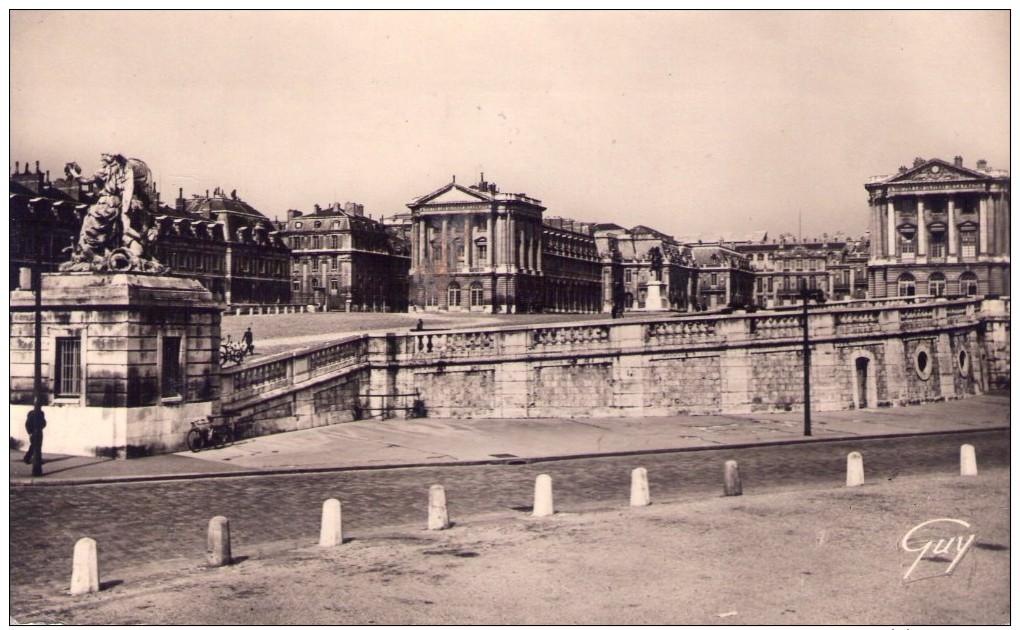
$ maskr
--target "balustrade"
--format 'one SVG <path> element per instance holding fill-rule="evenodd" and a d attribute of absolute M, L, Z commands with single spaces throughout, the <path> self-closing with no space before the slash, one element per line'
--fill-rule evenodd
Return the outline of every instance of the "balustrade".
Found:
<path fill-rule="evenodd" d="M 802 334 L 802 317 L 799 315 L 782 315 L 778 316 L 768 316 L 755 318 L 752 329 L 754 337 L 768 339 L 794 337 Z"/>
<path fill-rule="evenodd" d="M 495 338 L 498 333 L 489 331 L 479 332 L 433 333 L 421 333 L 408 336 L 409 353 L 413 356 L 432 355 L 455 355 L 460 356 L 489 355 L 497 353 Z"/>
<path fill-rule="evenodd" d="M 346 364 L 353 364 L 362 360 L 367 352 L 367 339 L 359 338 L 350 339 L 328 346 L 312 350 L 308 355 L 308 370 L 314 372 L 327 368 L 335 369 L 342 367 Z"/>
<path fill-rule="evenodd" d="M 648 342 L 655 345 L 671 345 L 689 342 L 698 342 L 716 335 L 716 325 L 714 320 L 686 320 L 684 321 L 656 322 L 645 325 L 645 337 Z"/>
<path fill-rule="evenodd" d="M 569 346 L 609 343 L 609 325 L 596 325 L 592 326 L 541 328 L 532 330 L 529 342 L 529 348 L 537 348 L 561 346 Z"/>
<path fill-rule="evenodd" d="M 234 397 L 239 398 L 257 388 L 269 388 L 289 383 L 288 365 L 292 359 L 289 358 L 247 367 L 232 373 Z"/>
<path fill-rule="evenodd" d="M 839 312 L 835 313 L 835 324 L 837 333 L 842 334 L 871 332 L 877 330 L 880 322 L 879 311 L 850 311 L 848 312 Z"/>

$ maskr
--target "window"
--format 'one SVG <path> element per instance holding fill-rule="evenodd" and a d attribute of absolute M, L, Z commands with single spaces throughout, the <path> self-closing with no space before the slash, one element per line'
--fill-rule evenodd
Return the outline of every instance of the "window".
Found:
<path fill-rule="evenodd" d="M 339 236 L 337 235 L 332 235 L 331 238 L 331 248 L 334 249 L 338 249 L 339 247 Z"/>
<path fill-rule="evenodd" d="M 976 275 L 970 272 L 966 272 L 960 276 L 960 294 L 971 296 L 978 294 L 978 284 Z"/>
<path fill-rule="evenodd" d="M 181 397 L 183 392 L 181 362 L 181 338 L 166 336 L 162 338 L 161 384 L 162 382 L 161 397 L 166 398 Z"/>
<path fill-rule="evenodd" d="M 302 228 L 303 224 L 301 221 L 298 221 L 294 223 L 294 225 L 295 229 L 299 229 Z"/>
<path fill-rule="evenodd" d="M 338 269 L 339 257 L 334 255 L 331 259 L 331 270 L 335 271 Z"/>
<path fill-rule="evenodd" d="M 718 278 L 716 273 L 712 273 L 711 275 L 710 273 L 710 284 L 711 286 L 715 286 L 718 282 Z"/>
<path fill-rule="evenodd" d="M 311 279 L 311 286 L 313 290 L 319 288 L 320 286 L 320 282 L 319 278 L 315 277 Z"/>
<path fill-rule="evenodd" d="M 427 297 L 426 306 L 438 306 L 439 302 L 438 295 L 434 288 L 429 287 L 427 293 Z"/>
<path fill-rule="evenodd" d="M 916 251 L 915 232 L 901 232 L 900 237 L 900 252 L 905 257 L 912 258 Z"/>
<path fill-rule="evenodd" d="M 476 267 L 487 262 L 487 239 L 478 239 L 476 242 L 476 252 L 475 261 Z"/>
<path fill-rule="evenodd" d="M 624 272 L 624 282 L 628 284 L 632 282 L 632 270 L 627 268 Z"/>
<path fill-rule="evenodd" d="M 56 353 L 55 380 L 54 387 L 56 396 L 79 396 L 81 392 L 82 373 L 81 368 L 81 339 L 76 337 L 56 338 Z"/>
<path fill-rule="evenodd" d="M 332 294 L 337 294 L 339 289 L 339 284 L 337 278 L 331 278 L 330 283 L 330 289 Z"/>
<path fill-rule="evenodd" d="M 461 289 L 457 283 L 451 283 L 448 287 L 448 299 L 447 301 L 448 307 L 461 306 Z"/>
<path fill-rule="evenodd" d="M 320 237 L 317 235 L 315 235 L 311 237 L 311 248 L 314 249 L 320 249 Z"/>
<path fill-rule="evenodd" d="M 945 276 L 941 273 L 934 273 L 929 277 L 928 286 L 928 295 L 934 297 L 942 296 L 946 295 L 946 281 Z"/>
<path fill-rule="evenodd" d="M 977 254 L 977 232 L 973 230 L 960 232 L 961 246 L 961 255 L 965 258 L 975 258 Z"/>
<path fill-rule="evenodd" d="M 318 271 L 319 269 L 319 258 L 314 256 L 311 260 L 312 266 L 311 264 L 312 271 Z"/>
<path fill-rule="evenodd" d="M 470 289 L 470 300 L 471 306 L 484 306 L 484 291 L 481 283 L 476 282 L 471 284 Z"/>
<path fill-rule="evenodd" d="M 903 297 L 914 296 L 916 292 L 916 285 L 915 278 L 910 274 L 902 274 L 897 281 L 898 289 L 898 296 Z"/>
<path fill-rule="evenodd" d="M 300 293 L 301 291 L 301 284 L 300 280 L 294 280 L 292 284 L 292 291 L 296 293 Z"/>
<path fill-rule="evenodd" d="M 946 254 L 946 243 L 945 232 L 941 231 L 934 231 L 930 233 L 929 240 L 929 256 L 933 258 L 944 258 Z"/>

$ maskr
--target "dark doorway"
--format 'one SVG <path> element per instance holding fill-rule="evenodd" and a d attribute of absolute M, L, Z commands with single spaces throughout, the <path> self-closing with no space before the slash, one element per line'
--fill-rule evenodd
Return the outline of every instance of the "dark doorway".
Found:
<path fill-rule="evenodd" d="M 864 357 L 858 357 L 855 363 L 857 378 L 859 408 L 866 408 L 868 405 L 868 373 L 869 359 Z"/>

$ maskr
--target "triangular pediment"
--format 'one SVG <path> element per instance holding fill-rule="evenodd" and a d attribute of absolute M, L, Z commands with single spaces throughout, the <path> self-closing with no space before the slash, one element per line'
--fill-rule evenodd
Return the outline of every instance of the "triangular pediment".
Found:
<path fill-rule="evenodd" d="M 408 206 L 415 207 L 426 205 L 439 205 L 463 203 L 475 203 L 492 201 L 492 197 L 484 193 L 454 183 L 450 183 L 435 191 L 419 198 Z"/>
<path fill-rule="evenodd" d="M 991 178 L 984 173 L 955 165 L 940 159 L 932 159 L 921 164 L 891 178 L 887 183 L 927 182 L 950 181 L 983 181 Z"/>

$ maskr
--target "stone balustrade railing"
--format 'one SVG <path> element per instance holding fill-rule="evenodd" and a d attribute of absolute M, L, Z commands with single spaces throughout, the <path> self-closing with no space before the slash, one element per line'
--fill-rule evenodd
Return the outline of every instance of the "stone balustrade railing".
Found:
<path fill-rule="evenodd" d="M 769 344 L 799 342 L 803 337 L 803 316 L 799 309 L 742 314 L 666 317 L 656 321 L 615 320 L 571 325 L 542 325 L 447 331 L 418 331 L 360 336 L 256 364 L 223 370 L 223 402 L 229 406 L 243 405 L 248 400 L 265 397 L 272 389 L 297 388 L 304 380 L 327 378 L 330 373 L 340 374 L 352 368 L 400 364 L 423 365 L 450 360 L 490 362 L 556 356 L 595 356 L 619 353 L 659 352 L 709 346 Z M 1008 302 L 997 300 L 985 306 L 980 299 L 912 302 L 888 300 L 809 306 L 809 340 L 867 335 L 882 335 L 971 323 L 979 315 L 1008 316 Z"/>

